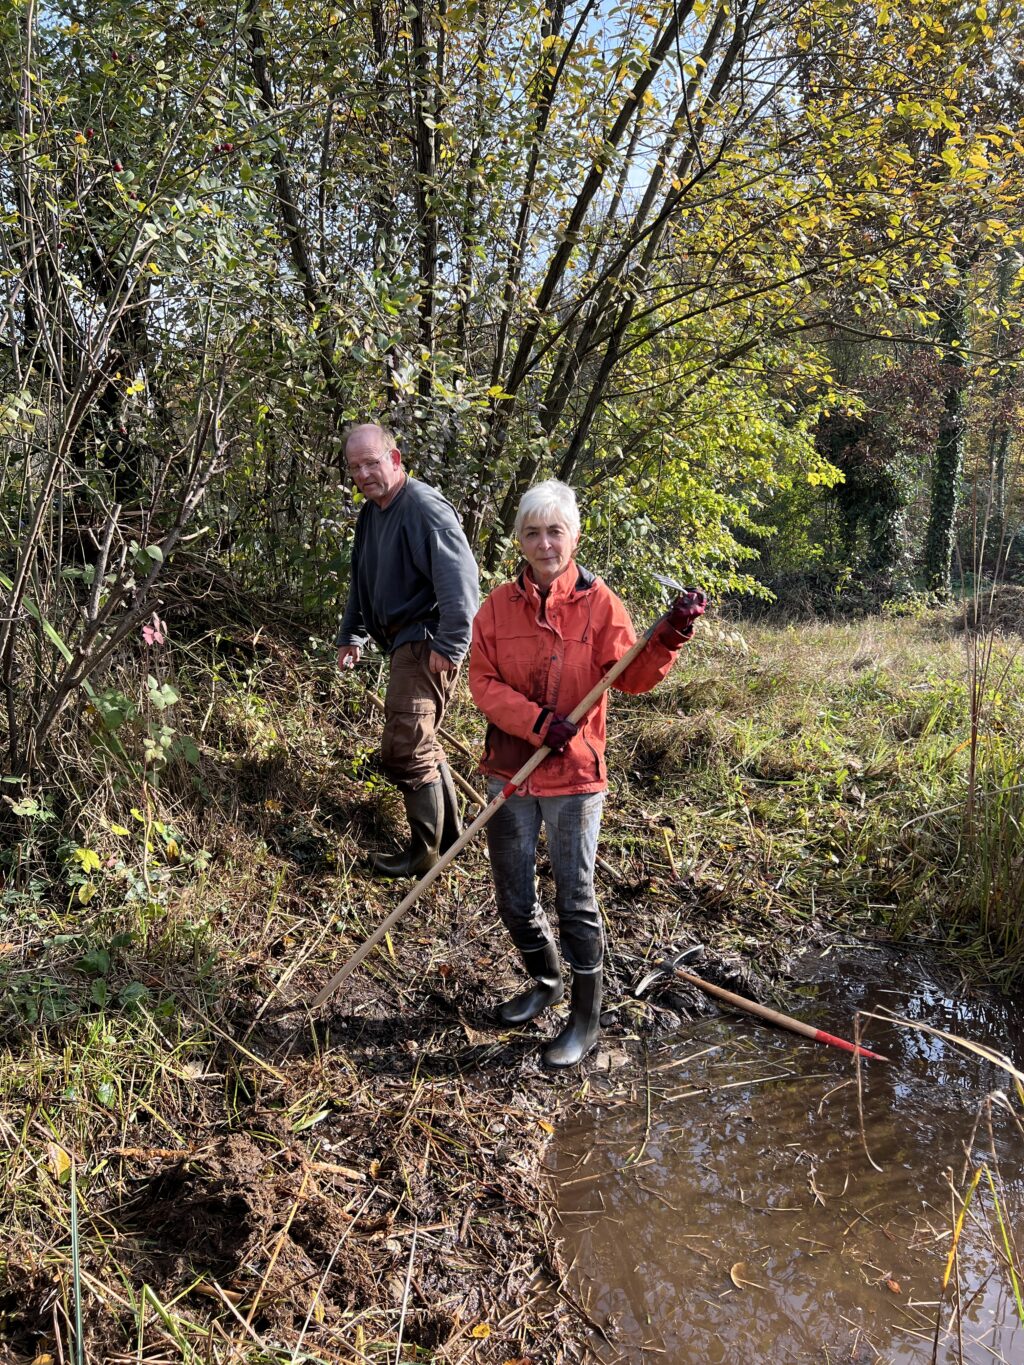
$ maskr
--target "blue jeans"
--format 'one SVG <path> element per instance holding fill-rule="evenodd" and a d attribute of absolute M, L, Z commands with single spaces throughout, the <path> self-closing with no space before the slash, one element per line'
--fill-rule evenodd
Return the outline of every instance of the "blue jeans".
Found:
<path fill-rule="evenodd" d="M 540 797 L 514 794 L 495 812 L 486 829 L 498 913 L 520 952 L 537 951 L 553 941 L 551 929 L 537 896 L 536 853 L 541 824 L 545 827 L 549 855 L 555 883 L 555 901 L 562 954 L 575 972 L 590 973 L 600 970 L 603 960 L 603 937 L 601 920 L 594 892 L 594 868 L 605 792 L 587 794 Z M 490 778 L 486 787 L 491 799 L 504 785 L 501 779 Z"/>

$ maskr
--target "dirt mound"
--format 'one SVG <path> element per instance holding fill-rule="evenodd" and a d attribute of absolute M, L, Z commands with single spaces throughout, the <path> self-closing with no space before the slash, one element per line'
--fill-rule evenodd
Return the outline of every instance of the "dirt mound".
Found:
<path fill-rule="evenodd" d="M 370 1259 L 352 1234 L 356 1220 L 348 1210 L 351 1198 L 340 1197 L 330 1177 L 295 1155 L 289 1167 L 282 1167 L 280 1148 L 266 1148 L 252 1134 L 236 1131 L 191 1157 L 144 1179 L 130 1200 L 110 1218 L 132 1247 L 135 1273 L 156 1289 L 159 1297 L 175 1297 L 192 1284 L 194 1295 L 222 1297 L 244 1305 L 255 1329 L 301 1326 L 309 1311 L 311 1295 L 323 1276 L 319 1300 L 323 1321 L 329 1321 L 372 1294 L 374 1284 Z"/>

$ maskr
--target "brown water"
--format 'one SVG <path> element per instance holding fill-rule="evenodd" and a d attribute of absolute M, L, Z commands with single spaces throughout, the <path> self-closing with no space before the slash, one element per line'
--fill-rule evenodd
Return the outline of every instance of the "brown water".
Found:
<path fill-rule="evenodd" d="M 991 1168 L 1019 1269 L 1024 1252 L 1024 1113 L 1006 1072 L 931 1035 L 869 1021 L 864 1037 L 891 1062 L 863 1064 L 863 1142 L 854 1062 L 843 1054 L 731 1015 L 686 1026 L 648 1049 L 610 1043 L 586 1113 L 559 1135 L 554 1155 L 564 1256 L 574 1266 L 566 1281 L 581 1323 L 581 1359 L 695 1365 L 740 1362 L 903 1365 L 907 1362 L 1024 1363 L 1024 1328 L 1018 1316 L 992 1192 L 984 1175 L 967 1211 L 954 1275 L 940 1304 L 940 1290 L 960 1195 L 981 1163 Z M 853 1011 L 882 1007 L 1024 1058 L 1021 1024 L 1010 1006 L 953 998 L 887 953 L 861 950 L 853 956 L 814 963 L 791 1011 L 833 1032 L 851 1036 Z M 1010 1096 L 1018 1118 L 985 1097 L 998 1090 Z"/>

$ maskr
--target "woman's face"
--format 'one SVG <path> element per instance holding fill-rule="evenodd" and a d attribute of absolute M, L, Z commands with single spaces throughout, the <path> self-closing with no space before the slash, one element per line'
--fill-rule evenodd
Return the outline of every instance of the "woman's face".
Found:
<path fill-rule="evenodd" d="M 571 531 L 559 513 L 549 511 L 541 515 L 530 517 L 522 526 L 519 537 L 522 553 L 528 564 L 534 581 L 542 588 L 546 588 L 565 570 L 571 559 L 579 538 L 579 532 Z"/>

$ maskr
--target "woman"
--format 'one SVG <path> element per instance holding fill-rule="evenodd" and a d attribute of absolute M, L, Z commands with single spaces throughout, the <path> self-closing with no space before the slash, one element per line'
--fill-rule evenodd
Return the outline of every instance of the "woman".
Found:
<path fill-rule="evenodd" d="M 597 1043 L 602 991 L 603 935 L 593 884 L 602 806 L 607 785 L 605 754 L 606 693 L 576 727 L 566 717 L 637 639 L 624 605 L 602 581 L 573 561 L 581 525 L 575 495 L 567 485 L 551 479 L 526 491 L 514 527 L 525 563 L 514 580 L 497 588 L 485 601 L 474 621 L 469 677 L 471 696 L 489 721 L 481 771 L 488 775 L 488 794 L 492 798 L 538 747 L 547 745 L 553 752 L 491 818 L 487 834 L 498 911 L 533 983 L 497 1011 L 502 1023 L 523 1024 L 563 998 L 561 967 L 552 932 L 536 896 L 536 852 L 541 822 L 546 828 L 562 951 L 573 973 L 569 1025 L 544 1049 L 543 1062 L 552 1068 L 576 1065 Z M 705 594 L 694 591 L 680 596 L 655 636 L 613 685 L 631 694 L 649 691 L 669 672 L 679 646 L 692 636 L 695 619 L 704 612 Z"/>

